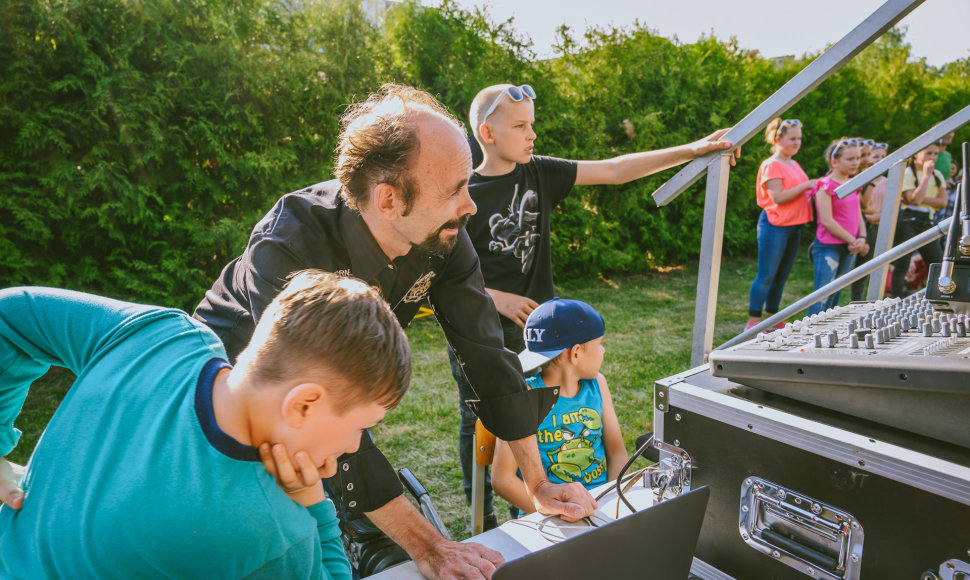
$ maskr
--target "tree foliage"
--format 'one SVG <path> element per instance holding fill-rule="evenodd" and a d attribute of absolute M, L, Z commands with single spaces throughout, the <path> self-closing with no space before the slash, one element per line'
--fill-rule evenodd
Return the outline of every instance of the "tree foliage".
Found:
<path fill-rule="evenodd" d="M 560 31 L 558 58 L 540 62 L 512 21 L 494 23 L 485 10 L 465 11 L 449 1 L 431 9 L 409 0 L 384 11 L 383 3 L 361 0 L 278 2 L 271 0 L 7 0 L 0 29 L 0 285 L 38 284 L 68 287 L 191 309 L 223 266 L 242 249 L 251 227 L 282 193 L 329 178 L 340 114 L 385 81 L 411 84 L 430 91 L 462 119 L 478 89 L 497 82 L 527 82 L 537 88 L 537 153 L 577 159 L 594 159 L 681 144 L 737 122 L 810 62 L 813 56 L 772 60 L 712 36 L 688 45 L 662 38 L 645 27 L 586 30 L 581 44 L 567 28 Z M 876 138 L 898 146 L 970 103 L 970 59 L 935 68 L 913 59 L 902 31 L 893 29 L 785 114 L 805 122 L 805 146 L 798 159 L 811 175 L 825 172 L 821 152 L 830 139 L 849 134 Z M 675 170 L 622 186 L 577 188 L 554 215 L 554 261 L 559 278 L 638 272 L 659 264 L 680 263 L 697 255 L 703 218 L 703 181 L 662 209 L 649 197 Z M 768 146 L 755 139 L 732 172 L 724 249 L 730 253 L 754 252 L 753 178 Z"/>

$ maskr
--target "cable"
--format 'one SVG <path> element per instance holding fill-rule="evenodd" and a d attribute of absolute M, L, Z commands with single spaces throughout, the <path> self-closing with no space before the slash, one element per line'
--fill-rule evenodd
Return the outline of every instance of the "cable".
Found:
<path fill-rule="evenodd" d="M 612 486 L 595 498 L 597 501 L 612 489 L 616 489 L 619 499 L 634 513 L 638 512 L 626 498 L 620 484 L 622 482 L 627 471 L 637 458 L 639 458 L 652 444 L 655 438 L 652 434 L 651 437 L 645 442 L 641 446 L 630 458 L 627 462 L 621 469 L 616 479 Z"/>
<path fill-rule="evenodd" d="M 570 539 L 564 535 L 558 536 L 547 530 L 547 523 L 557 519 L 560 522 L 564 522 L 559 516 L 553 515 L 545 515 L 542 519 L 537 522 L 521 519 L 510 520 L 511 523 L 524 526 L 535 530 L 545 539 L 551 543 L 558 543 Z M 601 520 L 603 524 L 610 523 L 606 520 L 593 515 L 579 520 L 579 522 L 585 522 L 586 525 L 576 525 L 576 523 L 561 523 L 555 526 L 554 530 L 589 529 L 599 527 L 601 524 L 594 521 L 594 518 Z"/>

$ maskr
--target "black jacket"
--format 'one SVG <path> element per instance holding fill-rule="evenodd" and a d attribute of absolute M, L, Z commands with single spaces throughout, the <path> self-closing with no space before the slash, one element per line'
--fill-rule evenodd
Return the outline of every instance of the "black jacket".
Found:
<path fill-rule="evenodd" d="M 462 230 L 451 254 L 441 255 L 414 249 L 406 255 L 389 261 L 359 214 L 342 203 L 339 181 L 334 180 L 283 196 L 254 228 L 244 253 L 228 264 L 193 314 L 218 334 L 233 362 L 248 343 L 265 306 L 280 292 L 291 272 L 312 268 L 356 277 L 376 287 L 392 308 L 403 328 L 408 326 L 427 296 L 451 348 L 455 351 L 478 398 L 466 401 L 488 430 L 506 441 L 532 436 L 556 400 L 550 389 L 528 390 L 516 355 L 505 349 L 498 313 L 485 290 L 477 256 L 466 232 Z M 388 461 L 365 432 L 358 452 L 342 457 L 338 475 L 329 483 L 340 492 L 345 508 L 356 513 L 375 510 L 402 493 L 402 487 Z"/>

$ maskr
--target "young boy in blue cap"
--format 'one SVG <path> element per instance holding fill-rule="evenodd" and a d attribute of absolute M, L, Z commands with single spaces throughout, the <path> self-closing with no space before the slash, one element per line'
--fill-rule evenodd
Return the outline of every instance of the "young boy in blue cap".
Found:
<path fill-rule="evenodd" d="M 518 356 L 527 375 L 541 367 L 541 371 L 526 379 L 530 388 L 553 388 L 559 391 L 558 401 L 540 426 L 537 437 L 541 457 L 550 482 L 578 482 L 591 489 L 613 479 L 628 459 L 619 424 L 605 377 L 600 372 L 605 350 L 602 344 L 605 328 L 602 316 L 589 305 L 580 301 L 554 298 L 538 306 L 528 317 L 523 334 L 527 348 Z M 496 446 L 491 483 L 497 493 L 526 514 L 535 511 L 523 482 L 517 477 L 515 460 L 509 447 L 501 441 Z"/>

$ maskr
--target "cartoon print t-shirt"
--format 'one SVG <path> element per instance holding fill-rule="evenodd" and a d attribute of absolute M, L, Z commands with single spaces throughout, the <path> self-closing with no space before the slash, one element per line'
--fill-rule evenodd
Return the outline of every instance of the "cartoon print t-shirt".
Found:
<path fill-rule="evenodd" d="M 583 379 L 576 397 L 569 398 L 560 396 L 556 404 L 539 427 L 537 438 L 540 456 L 549 480 L 554 483 L 580 482 L 589 490 L 608 481 L 605 448 L 602 437 L 603 428 L 601 415 L 603 406 L 602 395 L 597 379 Z M 546 387 L 539 373 L 525 380 L 531 389 Z"/>
<path fill-rule="evenodd" d="M 569 193 L 575 182 L 577 169 L 576 162 L 551 157 L 533 156 L 528 164 L 518 164 L 514 170 L 506 175 L 490 177 L 473 174 L 469 184 L 470 194 L 477 206 L 477 212 L 466 227 L 480 260 L 486 287 L 527 296 L 540 303 L 553 298 L 553 280 L 551 263 L 550 218 L 553 209 Z"/>

